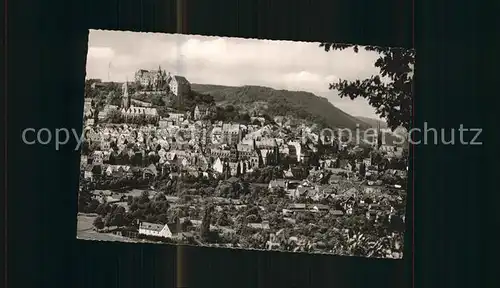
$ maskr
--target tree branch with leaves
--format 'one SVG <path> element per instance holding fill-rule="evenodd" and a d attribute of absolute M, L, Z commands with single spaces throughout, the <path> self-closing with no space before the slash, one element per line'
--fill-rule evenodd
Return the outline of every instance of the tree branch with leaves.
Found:
<path fill-rule="evenodd" d="M 362 46 L 367 51 L 371 51 L 379 53 L 380 57 L 375 61 L 374 66 L 380 70 L 380 75 L 374 75 L 366 79 L 350 81 L 349 80 L 339 79 L 337 83 L 331 83 L 329 89 L 338 91 L 341 98 L 348 97 L 353 100 L 359 97 L 367 99 L 370 105 L 376 109 L 376 113 L 382 118 L 385 118 L 389 127 L 393 130 L 401 126 L 408 130 L 412 127 L 410 122 L 411 118 L 413 94 L 413 75 L 415 60 L 415 49 L 393 48 L 388 48 L 373 46 Z M 343 50 L 351 48 L 358 54 L 360 47 L 357 45 L 326 43 L 321 43 L 320 46 L 324 48 L 326 52 L 333 50 Z"/>

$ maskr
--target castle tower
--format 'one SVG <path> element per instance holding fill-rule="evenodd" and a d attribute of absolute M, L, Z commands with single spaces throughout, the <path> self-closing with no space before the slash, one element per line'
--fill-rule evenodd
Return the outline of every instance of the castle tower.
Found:
<path fill-rule="evenodd" d="M 130 96 L 128 92 L 128 80 L 123 84 L 122 89 L 122 108 L 128 109 L 130 106 Z"/>
<path fill-rule="evenodd" d="M 156 73 L 156 80 L 154 84 L 155 84 L 155 90 L 160 90 L 163 85 L 164 80 L 163 69 L 162 71 L 160 64 Z"/>

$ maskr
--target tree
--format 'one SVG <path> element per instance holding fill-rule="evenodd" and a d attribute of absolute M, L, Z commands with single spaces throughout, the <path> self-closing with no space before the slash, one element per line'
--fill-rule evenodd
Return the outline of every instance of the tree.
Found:
<path fill-rule="evenodd" d="M 112 215 L 110 221 L 111 226 L 116 226 L 120 227 L 125 225 L 125 219 L 124 214 L 126 213 L 119 211 L 121 212 L 116 212 L 112 213 Z M 123 208 L 122 206 L 121 208 Z"/>
<path fill-rule="evenodd" d="M 88 211 L 88 207 L 92 201 L 92 196 L 89 188 L 88 185 L 82 184 L 81 187 L 82 187 L 78 195 L 78 211 L 81 212 L 89 212 L 93 213 L 95 209 L 95 207 L 93 211 Z"/>
<path fill-rule="evenodd" d="M 340 164 L 341 160 L 340 155 L 337 155 L 337 157 L 334 164 L 334 168 L 340 168 L 341 162 Z"/>
<path fill-rule="evenodd" d="M 361 163 L 360 165 L 359 174 L 362 176 L 360 177 L 364 177 L 366 173 L 366 167 L 365 163 Z"/>
<path fill-rule="evenodd" d="M 212 213 L 214 209 L 215 208 L 211 205 L 207 205 L 209 206 L 206 206 L 200 229 L 200 235 L 202 239 L 206 240 L 209 238 L 210 234 L 210 228 Z"/>
<path fill-rule="evenodd" d="M 102 218 L 102 217 L 99 216 L 95 218 L 93 223 L 94 227 L 98 229 L 99 230 L 103 229 L 104 227 L 104 222 Z"/>
<path fill-rule="evenodd" d="M 241 165 L 240 163 L 242 162 L 238 162 L 237 164 L 236 173 L 236 177 L 240 177 L 241 175 Z"/>
<path fill-rule="evenodd" d="M 149 196 L 149 192 L 147 191 L 143 191 L 141 194 L 140 198 L 139 199 L 139 203 L 142 204 L 149 203 L 150 201 Z"/>
<path fill-rule="evenodd" d="M 275 165 L 279 165 L 281 160 L 280 158 L 280 154 L 278 146 L 277 145 L 274 149 L 274 155 L 273 155 L 275 159 L 274 158 L 275 164 Z"/>
<path fill-rule="evenodd" d="M 377 52 L 381 55 L 374 63 L 375 67 L 379 68 L 381 76 L 387 78 L 387 82 L 378 75 L 362 80 L 349 81 L 341 79 L 336 83 L 332 83 L 329 88 L 333 90 L 338 90 L 341 98 L 346 97 L 353 99 L 360 97 L 367 99 L 371 105 L 376 109 L 376 113 L 387 120 L 388 126 L 394 131 L 399 125 L 410 131 L 410 124 L 412 104 L 413 72 L 415 61 L 415 49 L 387 48 L 372 46 L 365 46 L 364 50 Z M 324 48 L 326 52 L 333 50 L 343 50 L 349 48 L 353 48 L 354 52 L 358 53 L 359 49 L 358 45 L 337 44 L 329 43 L 321 43 L 319 46 Z"/>
<path fill-rule="evenodd" d="M 117 93 L 113 90 L 109 92 L 106 98 L 107 103 L 111 104 L 109 105 L 114 105 L 118 106 L 121 104 L 122 96 L 118 93 Z"/>
<path fill-rule="evenodd" d="M 231 170 L 228 162 L 225 162 L 223 168 L 224 166 L 223 170 L 224 176 L 226 180 L 230 178 L 231 176 Z"/>
<path fill-rule="evenodd" d="M 91 199 L 86 208 L 86 212 L 89 213 L 94 213 L 99 205 L 99 201 L 95 199 Z"/>
<path fill-rule="evenodd" d="M 156 95 L 154 96 L 153 96 L 151 100 L 151 104 L 155 106 L 165 106 L 165 102 L 163 100 L 161 95 Z"/>
<path fill-rule="evenodd" d="M 271 166 L 273 163 L 274 158 L 273 156 L 273 152 L 268 152 L 266 155 L 266 164 L 267 166 Z"/>
<path fill-rule="evenodd" d="M 222 226 L 230 226 L 232 224 L 232 220 L 225 211 L 222 211 L 219 216 L 217 220 L 217 225 Z"/>
<path fill-rule="evenodd" d="M 108 212 L 108 210 L 109 208 L 107 203 L 101 203 L 103 204 L 99 204 L 97 208 L 96 206 L 95 213 L 96 213 L 102 216 L 105 216 Z"/>
<path fill-rule="evenodd" d="M 167 200 L 166 196 L 162 193 L 158 193 L 159 194 L 155 195 L 154 199 L 156 203 L 157 202 L 166 201 Z"/>
<path fill-rule="evenodd" d="M 242 172 L 241 172 L 244 176 L 246 174 L 247 168 L 247 163 L 245 162 L 243 162 L 242 168 Z"/>
<path fill-rule="evenodd" d="M 92 114 L 94 122 L 93 126 L 96 127 L 99 121 L 99 109 L 96 108 L 94 111 L 93 116 Z"/>
<path fill-rule="evenodd" d="M 257 150 L 258 156 L 258 167 L 261 168 L 264 166 L 264 163 L 261 151 L 259 150 Z"/>
<path fill-rule="evenodd" d="M 280 187 L 276 190 L 275 195 L 280 199 L 284 198 L 287 194 L 286 190 L 284 189 L 286 188 Z"/>
<path fill-rule="evenodd" d="M 111 213 L 109 213 L 105 216 L 104 221 L 104 225 L 105 227 L 109 227 L 113 225 L 112 221 L 112 217 Z"/>
<path fill-rule="evenodd" d="M 371 156 L 371 162 L 373 166 L 377 166 L 382 163 L 383 157 L 380 152 L 381 151 L 372 151 Z"/>
<path fill-rule="evenodd" d="M 122 114 L 119 110 L 113 109 L 109 111 L 107 115 L 107 121 L 111 123 L 121 123 L 123 122 L 123 118 Z"/>

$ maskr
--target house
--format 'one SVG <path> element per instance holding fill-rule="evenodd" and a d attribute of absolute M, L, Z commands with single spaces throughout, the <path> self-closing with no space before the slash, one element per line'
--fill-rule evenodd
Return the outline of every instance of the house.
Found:
<path fill-rule="evenodd" d="M 81 155 L 81 157 L 80 164 L 84 166 L 85 166 L 90 163 L 89 162 L 88 156 L 84 155 Z"/>
<path fill-rule="evenodd" d="M 290 204 L 286 210 L 290 210 L 292 212 L 302 212 L 307 210 L 307 205 L 303 203 L 292 203 L 294 204 Z"/>
<path fill-rule="evenodd" d="M 106 151 L 110 149 L 110 144 L 112 144 L 108 141 L 102 141 L 100 147 L 101 145 L 101 150 Z"/>
<path fill-rule="evenodd" d="M 295 197 L 305 197 L 310 198 L 312 199 L 318 192 L 317 188 L 315 187 L 306 187 L 302 186 L 301 188 L 300 186 L 296 189 L 296 193 L 292 196 Z"/>
<path fill-rule="evenodd" d="M 95 151 L 93 154 L 93 164 L 96 165 L 102 165 L 103 163 L 103 152 L 101 151 Z"/>
<path fill-rule="evenodd" d="M 259 155 L 257 151 L 255 150 L 253 150 L 251 154 L 248 158 L 249 158 L 249 165 L 251 169 L 258 168 L 259 166 Z"/>
<path fill-rule="evenodd" d="M 248 223 L 247 226 L 254 229 L 267 230 L 271 229 L 268 221 L 263 221 L 260 223 Z"/>
<path fill-rule="evenodd" d="M 294 178 L 294 175 L 291 168 L 289 168 L 289 169 L 283 172 L 284 178 L 290 179 Z"/>
<path fill-rule="evenodd" d="M 173 122 L 166 118 L 160 118 L 158 122 L 159 127 L 162 128 L 166 128 L 170 126 L 170 125 L 174 123 Z"/>
<path fill-rule="evenodd" d="M 210 107 L 205 105 L 198 105 L 194 108 L 193 115 L 194 120 L 200 120 L 206 117 L 211 115 L 212 112 Z"/>
<path fill-rule="evenodd" d="M 348 189 L 341 193 L 345 197 L 355 197 L 360 194 L 359 190 L 357 188 L 353 187 L 352 187 Z"/>
<path fill-rule="evenodd" d="M 337 190 L 335 186 L 326 185 L 322 185 L 324 186 L 319 187 L 319 192 L 320 190 L 321 194 L 325 196 L 326 195 L 336 194 Z"/>
<path fill-rule="evenodd" d="M 241 135 L 241 128 L 239 124 L 223 124 L 222 129 L 222 139 L 221 139 L 223 144 L 229 144 L 227 145 L 235 144 L 239 143 Z"/>
<path fill-rule="evenodd" d="M 271 180 L 268 186 L 269 190 L 272 192 L 278 191 L 278 190 L 282 188 L 283 189 L 287 189 L 287 184 L 288 184 L 286 180 L 282 179 L 278 179 L 274 180 Z"/>
<path fill-rule="evenodd" d="M 312 204 L 307 207 L 311 209 L 309 210 L 312 212 L 328 212 L 330 208 L 328 205 L 320 204 Z"/>
<path fill-rule="evenodd" d="M 139 117 L 145 117 L 146 119 L 155 120 L 159 120 L 159 116 L 157 111 L 156 108 L 130 106 L 130 107 L 126 108 L 122 108 L 121 112 L 125 117 L 127 119 L 131 119 Z"/>
<path fill-rule="evenodd" d="M 220 158 L 217 158 L 212 166 L 212 169 L 215 171 L 219 173 L 223 173 L 224 169 L 223 163 L 222 162 Z"/>
<path fill-rule="evenodd" d="M 152 105 L 152 104 L 148 102 L 142 101 L 135 99 L 131 99 L 131 103 L 141 107 L 151 107 Z"/>
<path fill-rule="evenodd" d="M 180 173 L 176 172 L 172 172 L 169 174 L 169 178 L 172 179 L 176 179 L 180 177 Z"/>
<path fill-rule="evenodd" d="M 91 84 L 91 88 L 94 89 L 99 88 L 103 88 L 107 86 L 107 83 L 104 83 L 100 80 L 98 80 L 96 81 Z"/>
<path fill-rule="evenodd" d="M 143 178 L 154 177 L 156 177 L 158 174 L 157 170 L 155 166 L 156 165 L 151 164 L 146 168 L 144 169 L 143 174 Z"/>
<path fill-rule="evenodd" d="M 369 194 L 379 193 L 381 191 L 381 187 L 380 186 L 376 186 L 370 185 L 368 187 L 364 187 L 364 193 Z"/>
<path fill-rule="evenodd" d="M 98 114 L 98 120 L 101 121 L 105 120 L 107 117 L 107 112 L 105 111 L 100 111 Z"/>
<path fill-rule="evenodd" d="M 139 222 L 139 234 L 141 235 L 159 237 L 168 238 L 172 238 L 173 234 L 171 230 L 172 225 L 162 224 L 158 224 L 146 222 Z"/>
<path fill-rule="evenodd" d="M 308 189 L 306 193 L 305 192 L 305 197 L 306 197 L 313 200 L 314 201 L 318 201 L 322 198 L 320 192 L 319 193 L 318 189 Z"/>
<path fill-rule="evenodd" d="M 99 132 L 98 134 L 94 129 L 90 129 L 86 131 L 85 138 L 89 140 L 94 142 L 98 142 L 102 140 L 102 136 Z"/>
<path fill-rule="evenodd" d="M 89 179 L 87 180 L 93 181 L 93 175 L 92 171 L 84 171 L 84 179 Z"/>
<path fill-rule="evenodd" d="M 92 117 L 93 116 L 95 112 L 92 106 L 92 99 L 90 98 L 85 98 L 84 107 L 84 116 L 88 117 Z"/>
<path fill-rule="evenodd" d="M 293 203 L 288 206 L 287 209 L 283 209 L 283 214 L 288 215 L 286 214 L 304 212 L 308 211 L 313 212 L 326 212 L 330 211 L 330 207 L 328 205 L 320 204 L 313 204 L 297 203 Z"/>
<path fill-rule="evenodd" d="M 278 143 L 282 141 L 281 140 L 272 138 L 263 138 L 255 142 L 256 148 L 263 149 L 273 149 L 277 146 L 280 146 L 281 143 Z"/>
<path fill-rule="evenodd" d="M 176 96 L 179 103 L 182 103 L 184 98 L 191 90 L 191 86 L 189 82 L 185 77 L 177 75 L 171 76 L 169 75 L 168 85 L 171 92 Z"/>
<path fill-rule="evenodd" d="M 89 118 L 85 120 L 85 125 L 89 126 L 93 126 L 95 123 L 94 119 L 93 118 Z"/>
<path fill-rule="evenodd" d="M 181 124 L 184 120 L 185 116 L 183 113 L 168 113 L 168 118 L 164 119 L 165 120 L 171 122 L 172 125 L 177 125 Z"/>
<path fill-rule="evenodd" d="M 228 163 L 229 167 L 230 175 L 232 176 L 236 176 L 238 172 L 237 169 L 238 171 L 238 164 L 240 163 L 236 162 L 230 162 Z M 241 167 L 239 168 L 241 169 Z M 241 174 L 241 170 L 240 171 Z"/>
<path fill-rule="evenodd" d="M 291 180 L 289 181 L 288 181 L 286 189 L 287 194 L 291 197 L 295 197 L 296 194 L 297 196 L 297 190 L 301 183 L 299 182 L 301 181 Z"/>
<path fill-rule="evenodd" d="M 266 249 L 271 250 L 280 248 L 280 243 L 277 238 L 278 235 L 282 233 L 283 229 L 280 229 L 276 234 L 272 233 L 269 235 L 269 239 L 266 243 Z"/>
<path fill-rule="evenodd" d="M 385 152 L 395 152 L 396 150 L 395 146 L 391 145 L 384 144 L 380 146 L 379 150 Z"/>
<path fill-rule="evenodd" d="M 339 217 L 344 215 L 344 212 L 340 210 L 332 210 L 331 209 L 330 214 L 336 217 Z"/>
<path fill-rule="evenodd" d="M 369 220 L 375 220 L 375 222 L 378 222 L 379 218 L 379 212 L 374 210 L 371 210 L 366 212 L 366 219 Z"/>
<path fill-rule="evenodd" d="M 253 153 L 254 149 L 253 150 L 253 145 L 239 143 L 238 145 L 237 143 L 237 150 L 240 157 L 251 157 Z"/>

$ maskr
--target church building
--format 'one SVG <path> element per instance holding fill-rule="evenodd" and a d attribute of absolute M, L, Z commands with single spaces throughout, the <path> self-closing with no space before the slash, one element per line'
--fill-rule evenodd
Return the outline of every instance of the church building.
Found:
<path fill-rule="evenodd" d="M 133 106 L 130 95 L 128 92 L 128 84 L 129 83 L 125 82 L 122 87 L 122 97 L 121 112 L 123 116 L 127 119 L 131 119 L 142 116 L 149 120 L 153 120 L 157 121 L 159 120 L 159 116 L 156 108 L 142 107 L 137 107 Z"/>

